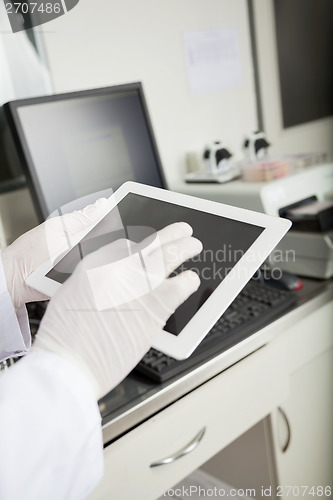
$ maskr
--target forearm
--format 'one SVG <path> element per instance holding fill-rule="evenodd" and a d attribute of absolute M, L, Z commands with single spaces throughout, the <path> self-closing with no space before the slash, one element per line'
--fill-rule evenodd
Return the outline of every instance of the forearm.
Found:
<path fill-rule="evenodd" d="M 0 377 L 0 430 L 3 453 L 0 458 L 0 498 L 25 498 L 25 500 L 52 499 L 84 499 L 98 482 L 103 472 L 103 452 L 101 426 L 101 420 L 97 403 L 89 383 L 80 371 L 58 355 L 36 351 L 33 352 L 18 362 Z"/>

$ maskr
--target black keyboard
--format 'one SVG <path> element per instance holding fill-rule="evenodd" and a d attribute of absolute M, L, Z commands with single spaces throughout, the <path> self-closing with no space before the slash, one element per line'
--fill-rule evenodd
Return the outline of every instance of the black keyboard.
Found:
<path fill-rule="evenodd" d="M 153 348 L 149 350 L 134 370 L 158 382 L 163 382 L 179 374 L 228 349 L 270 323 L 296 304 L 297 298 L 295 293 L 274 288 L 256 281 L 252 279 L 236 298 L 189 358 L 179 361 Z"/>
<path fill-rule="evenodd" d="M 149 350 L 134 370 L 158 382 L 164 382 L 177 375 L 228 349 L 270 323 L 296 304 L 297 298 L 293 292 L 282 290 L 265 285 L 255 280 L 251 280 L 225 312 L 191 356 L 184 360 L 179 361 L 153 348 Z M 47 301 L 27 304 L 30 325 L 32 337 L 36 334 L 41 320 L 45 312 L 47 305 Z"/>

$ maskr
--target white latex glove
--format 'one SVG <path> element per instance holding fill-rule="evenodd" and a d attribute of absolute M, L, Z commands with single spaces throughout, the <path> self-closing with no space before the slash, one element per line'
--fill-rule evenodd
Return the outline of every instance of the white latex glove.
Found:
<path fill-rule="evenodd" d="M 45 300 L 49 298 L 26 285 L 25 280 L 27 276 L 44 262 L 50 259 L 53 259 L 71 246 L 71 238 L 87 228 L 106 214 L 108 210 L 109 204 L 107 199 L 101 198 L 95 204 L 87 206 L 85 209 L 49 219 L 40 225 L 21 236 L 5 249 L 1 254 L 7 286 L 9 292 L 16 310 L 25 303 L 35 301 Z"/>
<path fill-rule="evenodd" d="M 52 298 L 40 326 L 33 349 L 44 349 L 68 358 L 84 372 L 92 383 L 97 399 L 101 398 L 118 384 L 135 366 L 149 349 L 155 337 L 162 329 L 170 315 L 200 286 L 199 276 L 190 270 L 168 279 L 169 274 L 185 261 L 199 253 L 202 249 L 201 242 L 192 237 L 192 229 L 187 223 L 175 223 L 158 232 L 154 238 L 149 237 L 139 245 L 133 244 L 127 240 L 120 240 L 108 245 L 85 257 L 79 264 L 72 275 Z"/>

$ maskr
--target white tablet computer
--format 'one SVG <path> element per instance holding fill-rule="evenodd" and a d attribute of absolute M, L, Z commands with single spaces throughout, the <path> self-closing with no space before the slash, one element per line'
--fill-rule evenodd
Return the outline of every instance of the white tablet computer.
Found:
<path fill-rule="evenodd" d="M 193 227 L 193 235 L 203 242 L 203 250 L 201 254 L 183 264 L 182 269 L 191 269 L 198 273 L 201 280 L 200 288 L 185 303 L 180 306 L 167 322 L 164 329 L 156 339 L 153 347 L 177 359 L 184 359 L 190 355 L 254 274 L 287 231 L 291 224 L 288 220 L 263 214 L 162 189 L 126 181 L 110 198 L 111 205 L 110 212 L 81 238 L 80 242 L 54 263 L 46 263 L 31 274 L 27 279 L 27 284 L 50 296 L 57 290 L 72 273 L 80 258 L 106 244 L 125 236 L 135 240 L 136 227 L 141 228 L 137 233 L 142 237 L 142 227 L 147 229 L 147 233 L 159 230 L 172 223 L 185 221 Z"/>

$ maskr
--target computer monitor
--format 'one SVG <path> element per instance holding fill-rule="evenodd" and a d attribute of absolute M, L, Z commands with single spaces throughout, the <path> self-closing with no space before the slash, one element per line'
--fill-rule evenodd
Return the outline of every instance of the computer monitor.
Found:
<path fill-rule="evenodd" d="M 44 220 L 53 212 L 69 202 L 87 195 L 104 190 L 115 190 L 126 181 L 131 180 L 165 189 L 166 185 L 141 83 L 140 82 L 109 87 L 12 101 L 4 105 L 5 111 L 28 183 L 39 219 Z"/>

